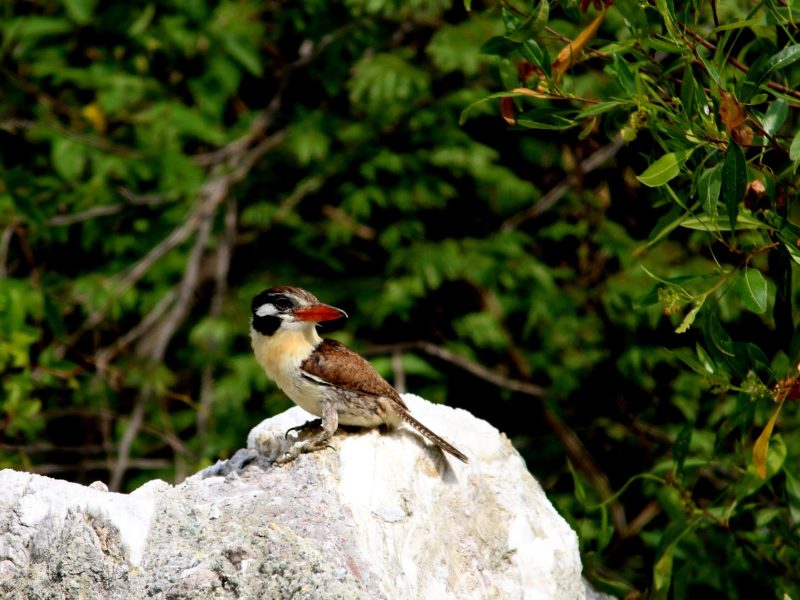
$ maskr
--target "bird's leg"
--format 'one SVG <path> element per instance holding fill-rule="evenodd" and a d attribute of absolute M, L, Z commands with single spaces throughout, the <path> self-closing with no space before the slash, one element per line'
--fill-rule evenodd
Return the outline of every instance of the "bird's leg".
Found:
<path fill-rule="evenodd" d="M 326 399 L 321 402 L 322 413 L 321 422 L 322 427 L 319 433 L 315 436 L 306 440 L 296 442 L 288 449 L 286 453 L 275 461 L 278 464 L 285 464 L 297 458 L 300 454 L 314 451 L 326 447 L 328 441 L 335 432 L 338 427 L 338 414 L 336 410 L 335 403 Z"/>
<path fill-rule="evenodd" d="M 284 438 L 288 439 L 289 434 L 293 431 L 300 431 L 308 429 L 312 429 L 320 427 L 322 424 L 322 419 L 318 418 L 316 419 L 310 420 L 300 425 L 289 428 L 285 433 Z"/>

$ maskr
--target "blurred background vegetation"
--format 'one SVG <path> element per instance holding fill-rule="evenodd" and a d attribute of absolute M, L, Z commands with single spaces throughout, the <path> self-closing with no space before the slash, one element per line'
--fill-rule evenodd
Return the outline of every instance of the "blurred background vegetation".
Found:
<path fill-rule="evenodd" d="M 616 2 L 606 7 L 584 1 L 465 3 L 436 0 L 168 1 L 28 0 L 0 5 L 0 378 L 0 465 L 87 483 L 100 478 L 123 492 L 157 476 L 175 482 L 242 447 L 249 428 L 290 405 L 251 358 L 248 335 L 249 300 L 259 290 L 277 284 L 301 285 L 352 316 L 336 337 L 364 353 L 398 388 L 469 410 L 508 434 L 559 509 L 579 533 L 586 574 L 598 588 L 621 597 L 800 598 L 800 450 L 797 309 L 800 75 L 797 0 Z"/>

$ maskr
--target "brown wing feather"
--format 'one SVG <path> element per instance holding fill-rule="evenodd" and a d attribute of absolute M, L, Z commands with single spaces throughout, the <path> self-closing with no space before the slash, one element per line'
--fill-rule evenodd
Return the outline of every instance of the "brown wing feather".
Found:
<path fill-rule="evenodd" d="M 389 398 L 407 410 L 407 406 L 393 387 L 376 372 L 370 363 L 358 354 L 336 340 L 324 339 L 311 354 L 300 365 L 302 371 L 319 378 L 331 385 L 344 389 Z"/>

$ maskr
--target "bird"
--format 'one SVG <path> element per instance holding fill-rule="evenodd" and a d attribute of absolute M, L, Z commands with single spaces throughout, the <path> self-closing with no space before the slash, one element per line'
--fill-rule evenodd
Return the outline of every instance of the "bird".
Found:
<path fill-rule="evenodd" d="M 322 426 L 316 436 L 295 443 L 275 462 L 286 463 L 304 453 L 325 448 L 340 424 L 370 428 L 386 425 L 391 430 L 405 422 L 438 447 L 463 462 L 468 463 L 468 457 L 449 442 L 435 433 L 412 416 L 407 405 L 396 390 L 378 374 L 369 362 L 357 353 L 338 341 L 320 337 L 317 331 L 317 323 L 348 318 L 347 313 L 341 309 L 322 303 L 309 291 L 295 286 L 277 286 L 262 291 L 253 298 L 251 306 L 250 336 L 255 358 L 270 379 L 296 404 L 318 418 L 295 429 Z"/>

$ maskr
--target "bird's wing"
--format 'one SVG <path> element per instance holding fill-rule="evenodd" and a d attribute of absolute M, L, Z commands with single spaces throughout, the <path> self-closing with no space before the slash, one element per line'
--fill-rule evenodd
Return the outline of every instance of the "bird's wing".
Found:
<path fill-rule="evenodd" d="M 376 372 L 370 363 L 358 354 L 336 340 L 324 339 L 311 354 L 300 365 L 301 371 L 308 377 L 318 382 L 351 391 L 389 398 L 399 404 L 402 408 L 407 410 L 407 406 L 393 387 Z"/>

